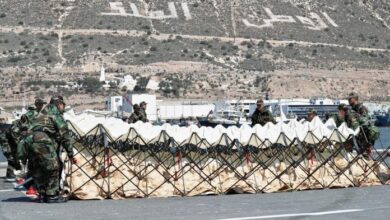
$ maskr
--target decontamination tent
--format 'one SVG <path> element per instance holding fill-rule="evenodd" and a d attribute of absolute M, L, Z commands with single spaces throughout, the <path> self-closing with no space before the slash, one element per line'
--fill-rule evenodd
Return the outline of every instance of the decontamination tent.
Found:
<path fill-rule="evenodd" d="M 125 198 L 159 196 L 185 196 L 227 193 L 231 191 L 242 193 L 271 192 L 289 190 L 296 190 L 386 184 L 390 176 L 389 167 L 383 155 L 377 155 L 373 161 L 360 157 L 354 151 L 346 150 L 344 143 L 351 144 L 360 131 L 349 129 L 345 123 L 338 127 L 332 119 L 324 123 L 317 117 L 310 122 L 291 120 L 287 123 L 281 122 L 275 124 L 257 125 L 253 127 L 244 124 L 240 127 L 233 126 L 226 128 L 220 125 L 214 127 L 200 127 L 193 125 L 186 127 L 167 124 L 156 126 L 149 123 L 138 122 L 134 124 L 129 124 L 117 118 L 96 116 L 84 113 L 77 115 L 69 111 L 64 115 L 76 139 L 75 150 L 78 164 L 66 168 L 71 174 L 68 179 L 73 195 L 80 199 Z"/>
<path fill-rule="evenodd" d="M 219 143 L 222 136 L 225 135 L 232 140 L 236 140 L 242 145 L 248 145 L 253 139 L 253 135 L 256 135 L 263 143 L 266 139 L 270 144 L 275 144 L 290 145 L 294 139 L 311 144 L 316 144 L 325 138 L 331 141 L 342 142 L 359 133 L 359 129 L 355 130 L 349 129 L 345 123 L 336 128 L 335 122 L 331 119 L 324 123 L 317 116 L 312 122 L 299 122 L 294 119 L 289 121 L 288 123 L 280 122 L 276 124 L 268 123 L 264 126 L 258 125 L 251 127 L 245 124 L 240 127 L 233 126 L 226 128 L 220 125 L 214 128 L 208 127 L 198 127 L 194 125 L 187 127 L 180 127 L 177 125 L 164 124 L 160 126 L 155 126 L 149 123 L 138 122 L 134 124 L 128 124 L 120 119 L 109 117 L 97 117 L 92 115 L 86 114 L 75 115 L 74 113 L 66 113 L 65 118 L 70 124 L 72 131 L 82 136 L 94 133 L 93 131 L 97 129 L 104 129 L 107 134 L 111 137 L 108 141 L 114 141 L 118 139 L 130 138 L 135 135 L 141 136 L 145 143 L 150 143 L 157 140 L 163 131 L 178 143 L 189 143 L 193 134 L 195 134 L 201 139 L 205 140 L 212 145 Z M 280 138 L 282 136 L 287 137 L 284 140 Z"/>

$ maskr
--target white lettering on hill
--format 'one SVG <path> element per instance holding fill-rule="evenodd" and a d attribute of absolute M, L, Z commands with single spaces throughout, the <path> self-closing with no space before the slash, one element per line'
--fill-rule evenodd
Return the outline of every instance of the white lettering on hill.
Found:
<path fill-rule="evenodd" d="M 125 8 L 122 2 L 111 2 L 109 3 L 111 11 L 107 13 L 101 13 L 102 15 L 111 16 L 116 16 L 133 17 L 149 19 L 161 20 L 168 19 L 178 19 L 179 17 L 177 12 L 176 7 L 174 2 L 168 2 L 168 7 L 170 14 L 166 15 L 163 10 L 149 11 L 145 11 L 144 15 L 140 13 L 136 4 L 130 2 L 130 6 L 132 13 L 128 13 Z M 192 17 L 187 3 L 181 3 L 181 8 L 182 8 L 185 19 L 185 20 L 189 20 L 193 18 Z"/>
<path fill-rule="evenodd" d="M 246 19 L 242 19 L 243 22 L 245 26 L 250 27 L 256 28 L 260 29 L 268 27 L 274 27 L 274 23 L 297 23 L 296 18 L 295 20 L 293 16 L 281 15 L 276 15 L 272 12 L 270 8 L 263 7 L 269 19 L 263 19 L 264 24 L 259 25 L 251 23 Z M 305 28 L 312 30 L 323 30 L 329 27 L 326 23 L 317 13 L 312 12 L 308 15 L 311 17 L 295 16 L 300 23 L 304 25 Z M 336 28 L 339 27 L 333 19 L 325 12 L 321 12 L 321 13 L 329 24 Z"/>

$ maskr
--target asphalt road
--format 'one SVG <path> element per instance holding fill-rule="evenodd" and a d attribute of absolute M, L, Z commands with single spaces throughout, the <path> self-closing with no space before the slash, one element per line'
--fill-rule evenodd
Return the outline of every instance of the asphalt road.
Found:
<path fill-rule="evenodd" d="M 44 204 L 36 203 L 22 193 L 13 191 L 10 183 L 4 183 L 4 178 L 0 177 L 0 219 L 38 219 L 42 220 L 49 219 L 147 219 L 193 220 L 206 219 L 214 220 L 218 219 L 229 220 L 276 219 L 358 219 L 390 219 L 390 186 L 323 190 L 296 192 L 265 194 L 258 194 L 211 196 L 168 198 L 133 199 L 123 200 L 85 201 L 70 201 L 65 204 Z"/>

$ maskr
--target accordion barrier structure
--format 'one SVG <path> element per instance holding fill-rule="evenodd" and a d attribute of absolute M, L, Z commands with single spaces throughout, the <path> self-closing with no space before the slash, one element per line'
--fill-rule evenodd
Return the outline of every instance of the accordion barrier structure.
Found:
<path fill-rule="evenodd" d="M 79 163 L 71 166 L 67 161 L 64 166 L 65 174 L 62 181 L 70 190 L 72 196 L 77 199 L 113 199 L 155 197 L 188 196 L 235 193 L 265 193 L 285 191 L 378 185 L 389 184 L 390 175 L 389 164 L 386 152 L 382 153 L 373 149 L 370 159 L 358 154 L 361 150 L 354 137 L 361 131 L 350 129 L 344 124 L 337 128 L 333 120 L 328 120 L 324 125 L 318 117 L 311 122 L 300 122 L 293 120 L 288 123 L 268 124 L 264 126 L 257 125 L 253 127 L 247 126 L 225 128 L 221 126 L 213 127 L 181 127 L 168 125 L 156 126 L 146 123 L 126 124 L 121 119 L 98 117 L 86 114 L 76 115 L 69 111 L 65 116 L 73 133 L 75 157 Z"/>

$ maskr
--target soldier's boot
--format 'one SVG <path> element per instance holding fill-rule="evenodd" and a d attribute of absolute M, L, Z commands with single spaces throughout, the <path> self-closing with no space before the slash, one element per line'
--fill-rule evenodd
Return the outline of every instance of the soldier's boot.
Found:
<path fill-rule="evenodd" d="M 10 167 L 8 167 L 6 173 L 5 183 L 6 182 L 16 182 L 16 175 L 14 173 L 14 169 Z"/>
<path fill-rule="evenodd" d="M 47 199 L 46 201 L 46 196 L 44 195 L 40 195 L 39 193 L 38 197 L 37 197 L 33 200 L 39 203 L 46 203 Z"/>
<path fill-rule="evenodd" d="M 65 197 L 59 196 L 46 196 L 44 199 L 45 202 L 48 203 L 65 203 L 69 200 Z"/>

